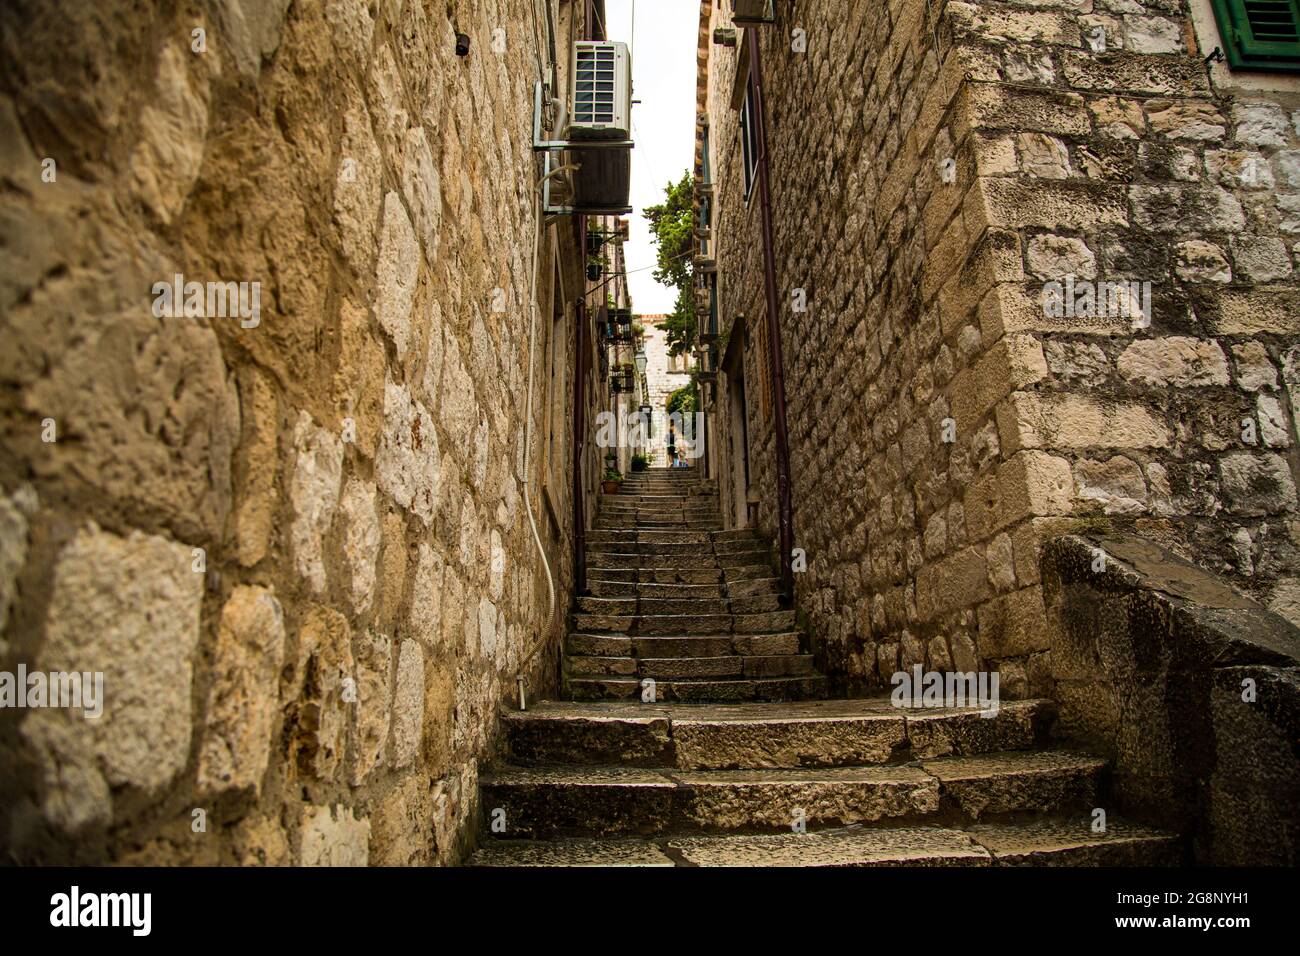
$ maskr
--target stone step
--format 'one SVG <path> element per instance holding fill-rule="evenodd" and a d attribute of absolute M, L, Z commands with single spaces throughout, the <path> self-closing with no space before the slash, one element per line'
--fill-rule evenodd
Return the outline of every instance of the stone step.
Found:
<path fill-rule="evenodd" d="M 565 659 L 565 670 L 572 677 L 648 677 L 660 681 L 730 678 L 760 678 L 806 676 L 814 674 L 812 655 L 796 654 L 757 656 L 734 654 L 729 647 L 725 652 L 716 656 L 699 655 L 658 657 L 598 656 L 573 655 Z"/>
<path fill-rule="evenodd" d="M 651 520 L 664 520 L 675 521 L 679 520 L 718 519 L 722 517 L 715 506 L 683 507 L 622 505 L 606 503 L 600 507 L 598 513 L 601 518 L 626 520 L 630 523 L 634 521 Z"/>
<path fill-rule="evenodd" d="M 998 865 L 1164 867 L 1181 865 L 1181 850 L 1174 836 L 1111 817 L 1104 835 L 1093 833 L 1087 820 L 1064 816 L 1018 824 L 978 825 L 967 828 L 923 827 L 850 827 L 799 834 L 702 836 L 671 839 L 631 838 L 485 841 L 466 865 L 482 867 L 678 866 L 701 867 L 743 866 L 754 867 L 983 866 Z"/>
<path fill-rule="evenodd" d="M 719 584 L 690 585 L 678 584 L 642 584 L 624 581 L 611 581 L 589 577 L 587 583 L 592 597 L 656 597 L 670 599 L 676 598 L 721 599 L 725 597 L 723 586 Z"/>
<path fill-rule="evenodd" d="M 690 585 L 717 584 L 723 581 L 723 571 L 717 568 L 612 569 L 592 568 L 589 574 L 589 583 L 600 582 L 612 583 L 616 582 L 650 584 L 686 584 Z"/>
<path fill-rule="evenodd" d="M 660 658 L 671 657 L 707 657 L 735 654 L 746 656 L 769 656 L 799 653 L 801 635 L 797 632 L 749 635 L 617 636 L 573 632 L 566 636 L 565 653 L 572 656 Z"/>
<path fill-rule="evenodd" d="M 773 578 L 734 578 L 726 584 L 722 584 L 722 574 L 710 568 L 687 568 L 681 573 L 706 582 L 686 584 L 670 580 L 658 584 L 658 579 L 676 577 L 674 568 L 658 568 L 652 571 L 643 571 L 639 568 L 591 568 L 586 581 L 591 597 L 729 597 L 733 598 L 781 596 L 780 582 Z"/>
<path fill-rule="evenodd" d="M 609 584 L 646 585 L 686 585 L 693 586 L 710 585 L 722 587 L 727 595 L 750 596 L 766 593 L 779 593 L 779 583 L 767 566 L 756 565 L 751 567 L 722 569 L 714 567 L 687 568 L 675 567 L 649 568 L 645 567 L 629 568 L 589 567 L 588 586 Z M 621 592 L 621 596 L 626 596 L 631 592 Z"/>
<path fill-rule="evenodd" d="M 594 542 L 587 547 L 588 555 L 602 553 L 649 555 L 684 555 L 715 554 L 708 543 L 670 543 L 625 541 Z"/>
<path fill-rule="evenodd" d="M 712 546 L 714 532 L 696 531 L 650 530 L 646 531 L 626 530 L 589 531 L 586 539 L 588 545 L 622 542 L 669 543 L 676 543 Z"/>
<path fill-rule="evenodd" d="M 731 633 L 752 634 L 787 632 L 796 629 L 795 611 L 772 611 L 748 614 L 715 613 L 711 614 L 640 613 L 636 614 L 594 614 L 578 612 L 573 615 L 575 630 L 591 633 L 684 635 L 714 633 Z"/>
<path fill-rule="evenodd" d="M 602 516 L 597 516 L 593 523 L 596 530 L 671 530 L 675 529 L 692 530 L 720 530 L 722 526 L 720 519 L 678 519 L 674 520 L 656 519 L 637 519 L 633 521 Z"/>
<path fill-rule="evenodd" d="M 889 698 L 826 700 L 776 704 L 762 703 L 726 705 L 540 701 L 525 711 L 507 710 L 501 714 L 509 758 L 517 764 L 602 764 L 690 769 L 740 769 L 822 767 L 881 764 L 908 760 L 1022 750 L 1044 744 L 1057 710 L 1046 700 L 1005 702 L 991 718 L 972 708 L 938 708 L 916 712 L 893 706 Z"/>
<path fill-rule="evenodd" d="M 792 701 L 824 698 L 827 693 L 827 679 L 823 676 L 699 680 L 668 680 L 656 682 L 656 698 L 660 701 L 705 703 L 755 701 Z M 641 678 L 629 677 L 566 678 L 565 687 L 567 695 L 575 700 L 640 700 L 643 694 Z"/>
<path fill-rule="evenodd" d="M 669 614 L 710 615 L 736 613 L 747 615 L 758 613 L 775 612 L 780 610 L 778 594 L 767 594 L 730 598 L 718 597 L 657 597 L 633 595 L 579 597 L 576 601 L 578 611 L 593 614 L 644 615 Z"/>
<path fill-rule="evenodd" d="M 657 834 L 720 831 L 745 832 L 789 832 L 793 821 L 801 818 L 810 830 L 878 821 L 918 822 L 937 819 L 975 822 L 995 814 L 1077 812 L 1082 820 L 1097 800 L 1106 764 L 1098 758 L 1069 751 L 1031 751 L 921 760 L 914 765 L 752 770 L 659 770 L 618 766 L 503 766 L 486 772 L 480 780 L 482 807 L 505 810 L 506 837 L 599 836 L 610 834 Z"/>
<path fill-rule="evenodd" d="M 710 494 L 611 494 L 605 494 L 598 503 L 601 508 L 622 511 L 720 511 L 719 500 Z"/>
<path fill-rule="evenodd" d="M 764 560 L 762 563 L 756 563 L 739 566 L 734 566 L 722 568 L 724 579 L 729 585 L 739 581 L 771 578 L 773 574 L 773 568 Z"/>
<path fill-rule="evenodd" d="M 611 568 L 621 571 L 660 570 L 658 568 L 679 568 L 698 567 L 731 569 L 750 566 L 766 568 L 769 577 L 773 571 L 763 562 L 767 555 L 756 551 L 741 551 L 742 559 L 730 554 L 716 554 L 698 548 L 691 554 L 638 554 L 625 551 L 595 551 L 586 556 L 586 566 L 592 570 Z"/>
<path fill-rule="evenodd" d="M 727 592 L 731 597 L 754 596 L 769 594 L 780 595 L 780 581 L 774 577 L 757 577 L 731 580 L 726 586 Z"/>

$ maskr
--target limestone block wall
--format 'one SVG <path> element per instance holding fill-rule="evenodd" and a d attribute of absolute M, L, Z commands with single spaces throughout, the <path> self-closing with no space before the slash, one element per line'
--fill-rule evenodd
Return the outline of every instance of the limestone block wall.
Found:
<path fill-rule="evenodd" d="M 457 860 L 475 824 L 476 768 L 492 750 L 497 709 L 523 670 L 534 694 L 548 690 L 571 571 L 568 437 L 543 489 L 543 417 L 553 376 L 541 362 L 534 406 L 533 501 L 560 595 L 554 612 L 522 502 L 530 269 L 536 221 L 530 141 L 538 30 L 531 2 L 213 0 L 183 4 L 8 3 L 0 13 L 0 135 L 4 245 L 0 253 L 0 487 L 0 669 L 103 672 L 103 716 L 53 709 L 0 709 L 0 845 L 19 862 L 422 864 Z M 573 231 L 563 222 L 542 237 L 538 356 L 548 355 L 552 294 L 566 299 L 561 389 L 573 388 L 572 301 L 583 289 Z M 207 284 L 246 283 L 245 311 L 222 310 Z M 174 282 L 206 284 L 168 310 L 158 291 Z M 567 2 L 555 5 L 564 51 L 573 27 Z M 470 56 L 456 57 L 455 33 L 471 35 Z M 562 389 L 555 403 L 570 422 L 573 402 Z"/>
<path fill-rule="evenodd" d="M 1010 695 L 1045 692 L 1048 630 L 1037 572 L 1041 541 L 1076 527 L 1131 529 L 1237 582 L 1286 617 L 1296 612 L 1295 381 L 1300 334 L 1294 274 L 1296 95 L 1283 90 L 1228 91 L 1211 85 L 1186 5 L 1178 0 L 1036 0 L 1032 3 L 898 0 L 890 3 L 784 4 L 778 25 L 762 29 L 798 544 L 810 556 L 798 593 L 827 666 L 849 684 L 878 682 L 900 667 L 997 666 Z M 736 114 L 730 103 L 737 51 L 710 46 L 707 107 L 719 195 L 719 267 L 727 273 L 725 316 L 763 314 L 757 202 L 744 202 Z M 1044 304 L 1045 286 L 1072 276 L 1080 283 L 1137 283 L 1138 305 L 1149 282 L 1151 308 L 1053 314 Z M 758 369 L 752 355 L 745 374 L 751 409 L 751 469 L 761 493 L 760 523 L 775 529 L 770 423 L 756 408 Z M 802 289 L 808 311 L 795 312 L 795 289 Z"/>

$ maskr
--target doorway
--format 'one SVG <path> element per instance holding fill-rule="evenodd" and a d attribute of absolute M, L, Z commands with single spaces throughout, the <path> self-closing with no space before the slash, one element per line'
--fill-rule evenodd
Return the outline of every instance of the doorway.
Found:
<path fill-rule="evenodd" d="M 729 449 L 732 514 L 732 528 L 744 528 L 748 526 L 749 460 L 749 447 L 743 353 L 739 351 L 727 372 L 729 403 Z"/>

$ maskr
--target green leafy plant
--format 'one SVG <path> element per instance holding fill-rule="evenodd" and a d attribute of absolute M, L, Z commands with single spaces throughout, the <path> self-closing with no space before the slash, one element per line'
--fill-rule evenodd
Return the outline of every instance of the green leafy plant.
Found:
<path fill-rule="evenodd" d="M 646 470 L 649 464 L 649 459 L 647 455 L 637 453 L 632 456 L 631 463 L 631 470 L 637 472 Z"/>
<path fill-rule="evenodd" d="M 657 249 L 657 266 L 653 274 L 656 280 L 678 290 L 673 312 L 663 322 L 670 354 L 678 355 L 688 350 L 695 337 L 696 323 L 694 292 L 694 190 L 692 177 L 688 169 L 678 183 L 666 186 L 664 202 L 644 209 Z"/>
<path fill-rule="evenodd" d="M 670 415 L 676 413 L 683 417 L 693 414 L 699 410 L 699 390 L 698 383 L 693 372 L 692 377 L 689 384 L 671 393 L 666 404 L 667 411 Z"/>
<path fill-rule="evenodd" d="M 615 468 L 607 468 L 604 475 L 603 482 L 611 482 L 620 483 L 624 480 L 622 474 Z"/>

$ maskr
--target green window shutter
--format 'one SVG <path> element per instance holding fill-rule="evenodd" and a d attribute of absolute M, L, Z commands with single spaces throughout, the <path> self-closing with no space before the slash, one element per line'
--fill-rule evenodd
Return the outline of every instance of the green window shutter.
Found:
<path fill-rule="evenodd" d="M 1235 69 L 1300 72 L 1300 0 L 1211 0 L 1230 66 Z"/>

